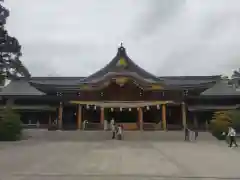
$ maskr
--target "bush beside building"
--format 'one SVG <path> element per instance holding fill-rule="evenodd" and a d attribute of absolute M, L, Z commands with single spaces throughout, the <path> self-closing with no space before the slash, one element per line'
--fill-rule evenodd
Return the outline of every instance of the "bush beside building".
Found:
<path fill-rule="evenodd" d="M 8 108 L 9 109 L 5 109 L 1 112 L 0 129 L 0 141 L 14 141 L 19 140 L 21 139 L 22 131 L 22 125 L 19 114 L 15 113 L 12 109 Z"/>
<path fill-rule="evenodd" d="M 231 126 L 236 129 L 237 132 L 240 132 L 240 111 L 238 110 L 233 110 L 229 111 L 221 111 L 215 112 L 211 121 L 210 127 L 213 135 L 214 136 L 218 139 L 221 140 L 225 140 L 228 132 L 228 127 Z"/>

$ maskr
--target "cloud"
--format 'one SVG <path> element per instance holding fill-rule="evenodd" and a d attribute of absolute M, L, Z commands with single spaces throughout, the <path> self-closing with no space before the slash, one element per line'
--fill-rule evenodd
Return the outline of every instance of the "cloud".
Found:
<path fill-rule="evenodd" d="M 4 3 L 11 9 L 7 27 L 10 33 L 18 38 L 23 47 L 23 55 L 22 59 L 33 75 L 43 75 L 55 74 L 63 76 L 86 76 L 101 68 L 109 62 L 114 56 L 118 46 L 122 40 L 127 49 L 129 55 L 134 61 L 145 69 L 157 75 L 200 75 L 231 74 L 232 70 L 240 67 L 240 35 L 240 0 L 234 0 L 229 1 L 223 0 L 124 0 L 120 1 L 106 0 L 102 1 L 94 0 L 85 1 L 77 0 L 59 0 L 58 2 L 46 0 L 23 0 L 19 1 L 13 0 L 9 0 Z"/>

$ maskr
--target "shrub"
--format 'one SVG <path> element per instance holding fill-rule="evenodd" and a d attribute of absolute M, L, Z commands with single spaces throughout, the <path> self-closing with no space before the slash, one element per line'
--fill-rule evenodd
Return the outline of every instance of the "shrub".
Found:
<path fill-rule="evenodd" d="M 215 112 L 211 121 L 210 128 L 212 133 L 217 139 L 222 140 L 226 139 L 226 135 L 228 131 L 228 128 L 232 123 L 231 117 L 229 112 L 227 111 L 218 111 L 220 112 Z M 223 134 L 224 133 L 226 134 Z"/>
<path fill-rule="evenodd" d="M 2 111 L 0 123 L 0 141 L 15 141 L 20 139 L 22 134 L 22 125 L 19 114 L 15 113 L 12 109 L 8 108 Z"/>
<path fill-rule="evenodd" d="M 232 123 L 233 128 L 234 127 L 237 132 L 240 132 L 240 110 L 233 110 L 229 111 L 229 112 Z"/>

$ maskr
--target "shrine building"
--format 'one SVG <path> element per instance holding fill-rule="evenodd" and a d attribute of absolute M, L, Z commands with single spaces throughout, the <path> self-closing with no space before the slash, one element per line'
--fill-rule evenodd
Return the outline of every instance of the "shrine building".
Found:
<path fill-rule="evenodd" d="M 160 77 L 152 74 L 140 67 L 128 56 L 125 48 L 120 46 L 115 57 L 104 67 L 98 71 L 87 77 L 39 77 L 21 78 L 13 80 L 0 91 L 1 101 L 1 110 L 9 106 L 18 112 L 25 127 L 34 127 L 38 124 L 38 128 L 47 128 L 56 122 L 59 129 L 64 130 L 83 130 L 83 121 L 87 120 L 88 124 L 85 130 L 104 130 L 104 122 L 114 119 L 118 123 L 122 123 L 125 130 L 179 130 L 186 126 L 196 127 L 199 129 L 204 129 L 211 119 L 214 112 L 220 110 L 239 109 L 240 96 L 240 92 L 236 86 L 231 85 L 219 75 L 213 76 L 170 76 Z"/>

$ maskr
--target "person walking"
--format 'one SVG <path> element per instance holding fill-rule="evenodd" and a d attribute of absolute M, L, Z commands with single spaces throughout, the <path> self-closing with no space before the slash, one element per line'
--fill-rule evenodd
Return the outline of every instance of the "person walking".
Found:
<path fill-rule="evenodd" d="M 111 125 L 112 135 L 112 139 L 115 139 L 116 133 L 117 128 L 115 123 Z"/>
<path fill-rule="evenodd" d="M 122 125 L 119 124 L 117 128 L 117 138 L 118 140 L 122 140 Z"/>
<path fill-rule="evenodd" d="M 236 132 L 234 128 L 233 127 L 229 127 L 228 135 L 230 142 L 229 143 L 229 147 L 233 147 L 232 146 L 234 143 L 235 147 L 239 147 L 238 146 L 236 142 Z"/>
<path fill-rule="evenodd" d="M 115 123 L 115 120 L 112 118 L 110 122 L 110 129 L 112 130 Z"/>
<path fill-rule="evenodd" d="M 196 141 L 198 137 L 198 131 L 196 127 L 194 131 L 194 135 L 195 141 Z"/>

